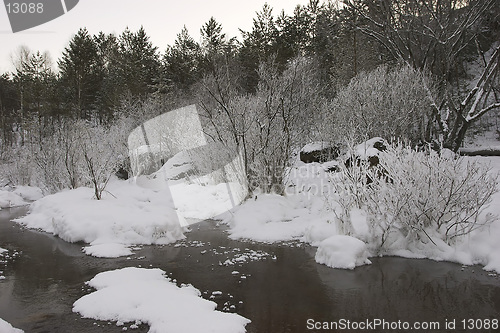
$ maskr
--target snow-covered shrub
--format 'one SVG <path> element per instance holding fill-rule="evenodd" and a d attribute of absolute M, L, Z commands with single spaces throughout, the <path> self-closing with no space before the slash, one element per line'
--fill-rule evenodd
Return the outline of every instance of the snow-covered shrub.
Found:
<path fill-rule="evenodd" d="M 347 225 L 344 229 L 350 231 L 351 211 L 356 208 L 366 211 L 370 239 L 365 240 L 381 248 L 389 247 L 388 240 L 393 239 L 405 238 L 408 242 L 433 242 L 436 237 L 449 243 L 457 237 L 469 234 L 473 230 L 490 222 L 495 218 L 482 215 L 483 210 L 490 201 L 497 188 L 497 175 L 493 175 L 488 167 L 476 161 L 449 154 L 439 154 L 435 152 L 418 152 L 403 144 L 390 145 L 386 151 L 380 153 L 380 164 L 372 168 L 365 162 L 348 168 L 344 167 L 342 181 L 335 183 L 337 193 L 336 200 L 342 208 L 337 216 L 343 225 Z"/>
<path fill-rule="evenodd" d="M 119 130 L 115 125 L 108 128 L 101 126 L 81 126 L 79 133 L 80 141 L 79 148 L 83 157 L 81 162 L 84 166 L 82 173 L 87 185 L 91 185 L 94 189 L 94 194 L 96 199 L 100 200 L 110 178 L 123 158 L 123 155 L 120 149 L 119 134 Z"/>
<path fill-rule="evenodd" d="M 230 78 L 225 70 L 205 77 L 200 92 L 201 116 L 206 134 L 215 141 L 219 141 L 242 153 L 248 187 L 251 191 L 258 189 L 266 193 L 274 193 L 283 194 L 286 171 L 290 164 L 292 154 L 307 141 L 313 126 L 314 113 L 321 96 L 318 92 L 322 89 L 315 80 L 314 67 L 308 59 L 300 57 L 289 63 L 283 71 L 272 60 L 261 64 L 258 69 L 259 83 L 254 94 L 241 95 L 231 90 L 238 85 L 229 82 Z"/>
<path fill-rule="evenodd" d="M 12 148 L 11 154 L 5 154 L 1 165 L 0 166 L 0 173 L 2 176 L 0 177 L 1 185 L 5 185 L 6 183 L 14 185 L 35 185 L 33 181 L 34 175 L 33 176 L 34 170 L 30 166 L 30 162 L 32 158 L 32 155 L 29 151 L 28 147 L 24 146 Z"/>
<path fill-rule="evenodd" d="M 394 137 L 412 140 L 425 139 L 432 102 L 429 89 L 432 85 L 430 79 L 422 73 L 407 66 L 393 68 L 383 65 L 373 71 L 360 73 L 345 87 L 341 89 L 333 101 L 324 107 L 325 116 L 320 119 L 319 125 L 326 140 L 334 142 L 341 141 L 346 139 L 358 141 L 377 136 L 388 138 Z"/>
<path fill-rule="evenodd" d="M 109 178 L 127 153 L 126 148 L 119 140 L 126 135 L 120 129 L 120 122 L 108 127 L 100 125 L 92 125 L 82 120 L 71 121 L 67 120 L 59 122 L 59 127 L 50 133 L 42 133 L 38 123 L 32 123 L 32 129 L 23 144 L 13 148 L 13 153 L 6 158 L 0 169 L 5 176 L 7 182 L 14 185 L 30 185 L 37 186 L 49 193 L 54 193 L 66 188 L 76 188 L 82 186 L 92 186 L 96 188 L 96 197 L 99 198 Z"/>

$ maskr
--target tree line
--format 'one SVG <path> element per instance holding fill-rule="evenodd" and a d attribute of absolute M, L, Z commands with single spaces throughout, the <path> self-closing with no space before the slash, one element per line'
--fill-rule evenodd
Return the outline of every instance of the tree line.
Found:
<path fill-rule="evenodd" d="M 435 140 L 456 151 L 460 146 L 469 127 L 481 116 L 500 107 L 498 40 L 500 36 L 499 18 L 500 11 L 495 0 L 344 0 L 341 5 L 334 1 L 310 0 L 308 5 L 296 7 L 292 14 L 277 13 L 267 4 L 258 12 L 249 31 L 241 31 L 241 40 L 226 35 L 221 24 L 213 17 L 201 27 L 199 44 L 184 27 L 173 44 L 163 51 L 154 46 L 142 26 L 137 32 L 127 29 L 118 35 L 101 32 L 93 36 L 83 27 L 73 36 L 54 69 L 49 55 L 22 47 L 16 57 L 15 72 L 0 75 L 0 117 L 1 143 L 3 147 L 18 146 L 53 134 L 70 120 L 84 121 L 91 126 L 111 126 L 128 118 L 128 128 L 174 107 L 197 103 L 209 136 L 215 141 L 223 141 L 243 150 L 248 176 L 266 174 L 267 184 L 276 184 L 293 150 L 303 141 L 325 138 L 329 140 L 367 135 L 381 135 L 428 142 Z M 475 59 L 481 59 L 478 70 L 479 76 L 472 87 L 465 85 L 472 80 L 466 64 Z M 255 184 L 262 186 L 262 178 Z"/>

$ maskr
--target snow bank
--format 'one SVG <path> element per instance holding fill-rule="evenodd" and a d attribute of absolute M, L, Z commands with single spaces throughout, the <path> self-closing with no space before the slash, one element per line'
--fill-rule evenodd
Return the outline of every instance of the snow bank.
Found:
<path fill-rule="evenodd" d="M 6 208 L 23 206 L 29 204 L 29 201 L 34 201 L 39 199 L 43 197 L 43 194 L 40 188 L 36 187 L 26 186 L 17 186 L 13 188 L 9 186 L 5 186 L 3 189 L 0 189 L 0 208 Z"/>
<path fill-rule="evenodd" d="M 12 327 L 12 325 L 0 318 L 0 332 L 3 333 L 22 333 L 25 331 Z"/>
<path fill-rule="evenodd" d="M 238 177 L 234 173 L 229 164 L 219 169 L 200 176 L 194 167 L 195 163 L 191 160 L 197 159 L 204 160 L 198 156 L 190 156 L 188 152 L 181 151 L 170 159 L 158 170 L 150 175 L 143 175 L 136 177 L 135 181 L 139 186 L 155 190 L 170 191 L 170 194 L 176 207 L 183 217 L 190 219 L 201 220 L 212 218 L 228 211 L 240 203 L 247 196 L 247 188 L 240 182 L 235 181 Z M 230 163 L 236 163 L 235 160 Z"/>
<path fill-rule="evenodd" d="M 0 190 L 0 208 L 7 208 L 14 207 L 23 206 L 28 204 L 21 196 L 15 193 L 8 191 L 4 190 Z"/>
<path fill-rule="evenodd" d="M 368 258 L 368 251 L 365 243 L 356 238 L 343 235 L 336 235 L 326 239 L 320 243 L 315 258 L 316 262 L 326 265 L 333 268 L 353 269 L 357 266 L 368 264 L 372 264 Z"/>
<path fill-rule="evenodd" d="M 109 184 L 103 200 L 93 200 L 93 190 L 89 188 L 81 188 L 70 190 L 47 196 L 33 203 L 27 216 L 14 220 L 30 228 L 40 229 L 58 236 L 67 242 L 77 242 L 81 241 L 91 244 L 84 250 L 88 254 L 101 257 L 127 255 L 131 254 L 127 247 L 136 244 L 164 244 L 171 243 L 183 238 L 182 220 L 164 192 L 151 190 L 140 187 L 126 181 L 116 181 Z"/>
<path fill-rule="evenodd" d="M 478 264 L 483 265 L 485 270 L 500 272 L 500 219 L 485 227 L 475 230 L 468 236 L 455 239 L 451 245 L 441 240 L 442 235 L 432 234 L 432 229 L 427 231 L 432 240 L 424 239 L 418 243 L 412 243 L 402 237 L 397 233 L 390 233 L 384 244 L 384 248 L 380 249 L 380 239 L 374 236 L 371 230 L 369 214 L 362 208 L 354 208 L 346 213 L 351 223 L 347 227 L 341 223 L 337 217 L 344 212 L 336 200 L 339 194 L 335 191 L 335 182 L 342 182 L 341 173 L 328 173 L 324 163 L 312 163 L 306 164 L 299 161 L 289 171 L 289 177 L 284 196 L 268 194 L 257 194 L 232 211 L 232 216 L 226 220 L 230 227 L 230 239 L 247 239 L 260 242 L 280 242 L 292 240 L 299 240 L 319 247 L 316 258 L 318 262 L 334 267 L 350 268 L 365 263 L 369 255 L 377 255 L 400 256 L 410 258 L 425 258 L 450 261 L 467 265 Z M 480 222 L 488 219 L 487 215 L 500 217 L 500 191 L 493 196 L 491 204 L 482 212 Z M 500 157 L 466 157 L 466 159 L 474 159 L 491 165 L 493 174 L 500 173 Z M 357 147 L 356 154 L 366 156 L 371 146 L 376 154 L 381 152 L 372 146 L 381 139 L 375 138 Z M 352 236 L 348 241 L 340 241 L 334 237 L 348 233 Z M 339 259 L 345 255 L 345 262 Z"/>
<path fill-rule="evenodd" d="M 261 242 L 267 242 L 269 243 L 297 239 L 303 236 L 308 225 L 303 219 L 309 214 L 306 208 L 296 208 L 291 200 L 278 195 L 268 194 L 260 194 L 256 200 L 251 199 L 236 210 L 230 222 L 231 228 L 229 232 L 232 239 L 249 239 Z"/>
<path fill-rule="evenodd" d="M 117 270 L 100 273 L 86 284 L 98 290 L 75 301 L 72 311 L 79 313 L 84 317 L 98 320 L 115 321 L 119 325 L 131 322 L 138 322 L 147 323 L 150 327 L 149 332 L 165 332 L 178 333 L 203 332 L 232 333 L 246 332 L 245 326 L 251 321 L 239 315 L 216 311 L 216 303 L 203 299 L 199 290 L 190 285 L 183 285 L 179 287 L 165 276 L 165 272 L 159 269 L 146 269 L 130 267 Z"/>
<path fill-rule="evenodd" d="M 6 252 L 7 252 L 7 250 L 0 247 L 0 263 L 3 263 L 2 256 L 3 258 L 3 253 Z M 4 272 L 0 271 L 0 280 L 6 279 L 5 278 L 2 274 Z M 1 327 L 1 322 L 0 324 L 0 329 Z M 0 330 L 0 332 L 4 332 L 2 331 Z"/>
<path fill-rule="evenodd" d="M 14 193 L 18 195 L 24 199 L 30 201 L 35 201 L 40 199 L 44 196 L 42 191 L 41 189 L 37 187 L 27 186 L 16 186 L 13 192 Z"/>

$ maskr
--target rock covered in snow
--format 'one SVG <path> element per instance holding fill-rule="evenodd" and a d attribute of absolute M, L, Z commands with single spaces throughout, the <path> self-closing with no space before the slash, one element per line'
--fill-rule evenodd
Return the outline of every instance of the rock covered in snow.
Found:
<path fill-rule="evenodd" d="M 319 245 L 315 258 L 316 262 L 326 265 L 333 268 L 353 269 L 358 266 L 372 263 L 368 258 L 369 254 L 365 243 L 358 239 L 350 236 L 340 235 L 335 235 L 323 240 Z"/>
<path fill-rule="evenodd" d="M 347 159 L 345 163 L 346 167 L 350 167 L 354 165 L 359 165 L 363 161 L 368 161 L 371 166 L 375 166 L 379 164 L 379 153 L 387 150 L 387 142 L 382 138 L 378 137 L 374 137 L 358 145 L 354 148 L 353 152 Z"/>
<path fill-rule="evenodd" d="M 330 144 L 331 143 L 320 141 L 322 142 L 316 142 L 310 143 L 304 146 L 300 151 L 300 160 L 305 163 L 311 163 L 315 162 L 320 163 L 330 161 L 336 159 L 340 154 L 340 150 L 338 146 Z"/>

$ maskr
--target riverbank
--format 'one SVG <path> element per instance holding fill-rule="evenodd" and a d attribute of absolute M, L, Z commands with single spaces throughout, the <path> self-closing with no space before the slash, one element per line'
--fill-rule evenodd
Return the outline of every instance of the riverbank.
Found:
<path fill-rule="evenodd" d="M 212 221 L 194 225 L 191 232 L 186 234 L 186 239 L 175 244 L 138 247 L 130 257 L 107 259 L 88 256 L 81 251 L 83 243 L 71 244 L 49 234 L 26 229 L 10 221 L 14 217 L 24 214 L 25 210 L 3 210 L 0 216 L 0 244 L 10 251 L 20 251 L 20 255 L 8 263 L 4 271 L 6 279 L 0 282 L 0 318 L 27 332 L 119 332 L 136 323 L 127 323 L 123 326 L 116 326 L 116 322 L 82 319 L 79 314 L 72 312 L 73 302 L 95 290 L 84 284 L 99 273 L 126 267 L 159 268 L 178 283 L 190 283 L 201 291 L 202 297 L 217 303 L 217 310 L 236 313 L 253 321 L 245 327 L 249 333 L 272 332 L 304 333 L 309 318 L 319 321 L 333 321 L 345 318 L 353 321 L 373 318 L 410 321 L 439 321 L 444 325 L 445 319 L 484 318 L 500 318 L 500 278 L 495 274 L 485 271 L 479 266 L 462 266 L 457 264 L 420 259 L 408 259 L 395 257 L 371 258 L 372 264 L 352 270 L 335 270 L 314 261 L 315 247 L 295 242 L 289 243 L 266 244 L 233 240 L 227 237 L 227 227 Z M 147 332 L 150 328 L 143 323 L 133 332 Z M 234 264 L 224 264 L 229 258 Z"/>

